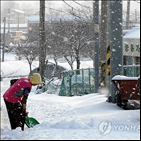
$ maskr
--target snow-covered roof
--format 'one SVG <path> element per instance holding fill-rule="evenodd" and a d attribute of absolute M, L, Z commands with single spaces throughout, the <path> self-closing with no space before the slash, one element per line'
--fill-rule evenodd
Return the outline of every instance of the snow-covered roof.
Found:
<path fill-rule="evenodd" d="M 23 24 L 19 24 L 20 29 L 21 28 L 25 28 L 23 27 L 27 28 L 28 27 L 27 23 Z M 17 28 L 17 24 L 10 24 L 10 28 Z M 1 28 L 4 28 L 4 24 L 2 22 L 1 24 Z"/>
<path fill-rule="evenodd" d="M 30 15 L 28 21 L 33 21 L 31 22 L 39 21 L 39 15 Z M 45 20 L 46 22 L 46 19 Z"/>
<path fill-rule="evenodd" d="M 138 27 L 136 27 L 129 31 L 124 31 L 126 32 L 124 36 L 122 37 L 125 38 L 136 39 L 140 39 L 140 26 Z"/>
<path fill-rule="evenodd" d="M 123 35 L 127 34 L 130 30 L 123 30 Z"/>
<path fill-rule="evenodd" d="M 11 9 L 11 10 L 16 12 L 19 13 L 24 14 L 26 12 L 16 9 Z"/>
<path fill-rule="evenodd" d="M 21 34 L 22 31 L 9 31 L 15 33 L 16 32 L 16 33 L 20 32 Z"/>
<path fill-rule="evenodd" d="M 55 16 L 46 14 L 45 17 L 45 21 L 59 21 L 60 19 L 63 20 L 68 21 L 74 19 L 74 17 L 70 15 L 69 16 L 67 15 L 59 15 Z M 29 22 L 39 22 L 40 18 L 39 15 L 30 15 L 29 18 Z"/>

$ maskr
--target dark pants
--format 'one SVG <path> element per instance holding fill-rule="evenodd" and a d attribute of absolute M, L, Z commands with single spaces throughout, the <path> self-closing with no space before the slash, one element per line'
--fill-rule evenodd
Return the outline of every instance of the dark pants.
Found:
<path fill-rule="evenodd" d="M 21 127 L 21 130 L 24 131 L 25 118 L 26 118 L 25 114 L 25 110 L 24 112 L 22 105 L 19 103 L 14 103 L 8 102 L 8 101 L 4 99 L 6 106 L 10 122 L 11 126 L 11 129 L 16 129 L 16 127 Z"/>

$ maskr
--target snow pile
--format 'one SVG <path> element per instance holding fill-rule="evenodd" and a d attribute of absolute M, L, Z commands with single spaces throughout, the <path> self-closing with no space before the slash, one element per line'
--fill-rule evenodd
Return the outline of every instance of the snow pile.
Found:
<path fill-rule="evenodd" d="M 25 60 L 17 60 L 16 55 L 13 53 L 5 53 L 5 61 L 3 62 L 1 62 L 1 76 L 4 77 L 11 77 L 24 76 L 28 76 L 28 75 L 30 71 L 28 62 Z M 32 69 L 36 68 L 37 67 L 39 63 L 38 61 L 34 61 L 32 65 Z"/>
<path fill-rule="evenodd" d="M 2 133 L 1 138 L 4 139 L 33 140 L 44 140 L 53 139 L 51 140 L 58 139 L 64 140 L 77 139 L 90 139 L 94 140 L 101 139 L 109 140 L 114 139 L 126 139 L 131 140 L 136 139 L 140 139 L 140 110 L 129 110 L 125 111 L 120 108 L 115 104 L 113 104 L 106 102 L 107 98 L 103 95 L 97 94 L 91 94 L 83 96 L 67 97 L 60 97 L 56 95 L 43 93 L 44 94 L 35 95 L 33 91 L 29 97 L 27 105 L 28 105 L 27 109 L 29 113 L 29 116 L 36 118 L 40 123 L 32 128 L 27 128 L 25 125 L 25 131 L 23 132 L 18 128 L 12 131 L 10 129 L 9 124 L 2 127 Z"/>
<path fill-rule="evenodd" d="M 9 87 L 10 78 L 4 78 L 1 82 L 1 139 L 4 140 L 64 140 L 122 140 L 140 140 L 140 110 L 124 110 L 120 108 L 115 104 L 106 102 L 107 98 L 107 92 L 103 91 L 99 93 L 90 94 L 82 96 L 67 97 L 59 96 L 56 94 L 49 94 L 45 93 L 37 94 L 35 92 L 37 87 L 32 87 L 32 90 L 29 96 L 27 103 L 27 110 L 29 113 L 29 117 L 33 117 L 38 120 L 40 124 L 37 125 L 32 128 L 28 128 L 25 124 L 25 130 L 23 131 L 19 128 L 14 129 L 16 130 L 11 130 L 6 109 L 5 104 L 3 100 L 3 94 Z M 8 64 L 6 69 L 10 71 L 11 64 L 15 70 L 19 64 L 19 68 L 24 64 L 20 64 L 17 60 L 18 65 L 12 63 L 14 61 L 9 61 L 9 66 Z M 24 70 L 28 75 L 28 64 Z M 53 82 L 55 85 L 60 83 L 56 80 Z M 8 63 L 8 60 L 2 64 Z M 8 59 L 8 55 L 6 58 Z M 19 75 L 19 73 L 16 74 Z"/>
<path fill-rule="evenodd" d="M 2 69 L 1 73 L 2 77 L 6 77 L 19 76 L 23 76 L 27 75 L 27 71 L 30 72 L 29 69 L 28 67 L 27 69 L 27 63 L 26 63 L 22 61 L 12 61 L 8 62 L 4 62 L 4 64 L 2 61 L 1 65 Z"/>

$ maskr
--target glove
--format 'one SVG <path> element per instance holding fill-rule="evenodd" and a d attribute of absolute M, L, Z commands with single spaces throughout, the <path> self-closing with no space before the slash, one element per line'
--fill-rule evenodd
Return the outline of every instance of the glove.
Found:
<path fill-rule="evenodd" d="M 29 94 L 29 91 L 26 89 L 25 88 L 24 94 L 27 95 Z"/>
<path fill-rule="evenodd" d="M 26 112 L 26 104 L 22 104 L 23 106 L 23 108 Z"/>

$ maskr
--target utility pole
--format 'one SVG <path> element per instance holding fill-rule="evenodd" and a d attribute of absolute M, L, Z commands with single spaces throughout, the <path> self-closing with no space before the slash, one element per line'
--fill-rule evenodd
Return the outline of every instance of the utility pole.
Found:
<path fill-rule="evenodd" d="M 112 1 L 107 1 L 107 47 L 109 46 L 110 49 L 110 2 Z M 106 62 L 106 87 L 109 93 L 110 93 L 110 82 L 111 84 L 110 77 L 110 73 L 107 71 L 111 71 L 108 69 L 110 69 L 110 65 L 109 66 L 108 68 L 108 57 L 111 57 L 109 56 L 111 55 L 108 56 L 108 47 L 107 50 L 106 53 L 107 51 Z M 109 61 L 109 65 L 110 63 Z M 110 58 L 109 60 L 110 61 Z"/>
<path fill-rule="evenodd" d="M 100 44 L 99 51 L 99 56 L 101 68 L 101 81 L 104 85 L 105 87 L 106 73 L 106 68 L 105 70 L 106 66 L 106 62 L 107 48 L 107 44 L 108 44 L 107 40 L 108 34 L 107 25 L 108 15 L 107 17 L 108 11 L 108 1 L 103 0 L 102 2 L 101 0 L 101 13 L 100 32 L 99 34 L 100 38 L 100 42 L 99 46 Z"/>
<path fill-rule="evenodd" d="M 108 1 L 106 0 L 107 1 L 104 0 L 102 1 L 101 2 L 101 18 L 100 22 L 101 20 L 100 27 L 100 49 L 99 47 L 100 51 L 99 49 L 100 53 L 100 61 L 105 61 L 106 59 L 106 53 L 107 39 L 107 16 L 108 18 L 107 13 L 108 5 L 107 7 Z"/>
<path fill-rule="evenodd" d="M 122 0 L 114 0 L 110 1 L 110 60 L 111 66 L 110 77 L 110 81 L 111 81 L 114 76 L 118 75 L 122 75 L 123 73 L 123 42 L 122 35 L 123 37 L 122 30 Z M 110 82 L 110 94 L 111 94 L 110 101 L 111 102 L 115 103 L 115 95 L 117 90 L 116 89 L 116 88 L 112 82 Z"/>
<path fill-rule="evenodd" d="M 135 9 L 135 23 L 137 24 L 138 23 L 137 14 L 137 12 L 138 14 L 137 9 Z"/>
<path fill-rule="evenodd" d="M 43 71 L 45 70 L 43 70 L 45 63 L 46 56 L 46 52 L 45 37 L 45 0 L 40 0 L 40 26 L 39 24 L 40 28 L 39 30 L 40 30 L 39 34 L 40 32 L 39 38 L 40 36 L 40 40 L 39 55 L 39 72 L 41 75 L 42 77 L 43 75 Z"/>
<path fill-rule="evenodd" d="M 18 20 L 17 31 L 19 31 L 19 13 L 17 13 L 18 17 Z"/>
<path fill-rule="evenodd" d="M 8 9 L 8 47 L 10 43 L 10 9 Z"/>
<path fill-rule="evenodd" d="M 2 62 L 4 62 L 4 58 L 5 48 L 5 28 L 6 22 L 6 18 L 5 16 L 3 21 L 4 23 L 4 27 L 3 40 L 3 47 L 2 58 Z"/>
<path fill-rule="evenodd" d="M 93 3 L 93 13 L 94 11 L 93 15 L 94 29 L 94 39 L 95 43 L 94 50 L 94 64 L 95 78 L 95 93 L 98 93 L 99 87 L 99 0 L 95 0 Z"/>
<path fill-rule="evenodd" d="M 127 3 L 127 9 L 126 22 L 126 29 L 129 29 L 129 25 L 130 15 L 130 0 L 128 0 Z"/>

